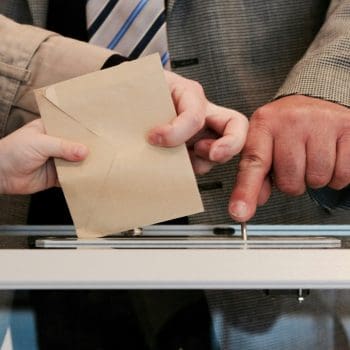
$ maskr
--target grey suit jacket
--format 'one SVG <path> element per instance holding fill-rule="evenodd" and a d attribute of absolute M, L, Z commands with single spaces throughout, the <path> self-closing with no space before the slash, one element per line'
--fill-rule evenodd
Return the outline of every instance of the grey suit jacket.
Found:
<path fill-rule="evenodd" d="M 330 3 L 326 0 L 297 0 L 290 2 L 283 0 L 262 1 L 258 0 L 193 0 L 189 1 L 169 0 L 167 11 L 168 31 L 170 54 L 176 72 L 201 82 L 209 99 L 219 104 L 236 109 L 249 115 L 258 107 L 276 97 L 297 93 L 318 97 L 350 106 L 350 91 L 349 87 L 350 75 L 350 0 L 334 0 Z M 345 211 L 325 209 L 317 205 L 307 194 L 297 198 L 290 198 L 275 191 L 267 205 L 259 209 L 251 223 L 350 223 L 349 215 Z M 227 223 L 232 221 L 227 213 L 227 204 L 234 180 L 234 170 L 237 159 L 225 165 L 216 167 L 210 174 L 198 178 L 206 210 L 203 214 L 194 215 L 191 219 L 191 223 Z M 44 26 L 47 0 L 1 0 L 0 12 L 18 21 Z M 4 213 L 0 221 L 8 222 L 14 214 Z M 12 111 L 9 120 L 16 118 L 16 114 Z M 67 69 L 63 64 L 61 70 Z M 16 220 L 20 219 L 18 214 Z"/>

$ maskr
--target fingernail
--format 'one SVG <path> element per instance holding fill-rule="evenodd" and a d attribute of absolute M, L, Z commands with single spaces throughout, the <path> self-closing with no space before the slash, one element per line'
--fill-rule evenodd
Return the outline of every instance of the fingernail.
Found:
<path fill-rule="evenodd" d="M 234 201 L 230 206 L 229 210 L 231 215 L 236 218 L 244 218 L 247 216 L 248 212 L 248 208 L 246 203 L 242 201 Z"/>
<path fill-rule="evenodd" d="M 151 134 L 150 136 L 149 134 L 148 140 L 150 144 L 155 145 L 162 145 L 163 141 L 162 135 L 161 137 L 159 134 Z"/>
<path fill-rule="evenodd" d="M 79 145 L 75 146 L 75 147 L 73 151 L 74 156 L 78 158 L 85 158 L 88 153 L 88 150 L 86 146 L 82 145 Z"/>

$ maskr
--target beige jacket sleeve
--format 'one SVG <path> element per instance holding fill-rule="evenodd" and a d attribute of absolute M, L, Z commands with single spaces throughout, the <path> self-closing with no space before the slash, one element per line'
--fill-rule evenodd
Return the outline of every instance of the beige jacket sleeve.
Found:
<path fill-rule="evenodd" d="M 16 129 L 25 123 L 39 116 L 33 93 L 34 89 L 94 71 L 99 70 L 103 64 L 113 53 L 112 51 L 60 36 L 52 32 L 32 26 L 19 24 L 5 17 L 0 15 L 0 36 L 1 40 L 0 51 L 0 138 Z"/>
<path fill-rule="evenodd" d="M 294 94 L 301 94 L 321 98 L 350 107 L 350 0 L 333 0 L 329 8 L 325 22 L 312 44 L 307 51 L 302 59 L 297 63 L 288 76 L 285 82 L 278 92 L 277 97 L 281 97 Z"/>

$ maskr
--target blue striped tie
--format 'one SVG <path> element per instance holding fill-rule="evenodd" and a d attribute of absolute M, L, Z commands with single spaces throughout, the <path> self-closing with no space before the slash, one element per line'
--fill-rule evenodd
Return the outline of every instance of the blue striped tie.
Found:
<path fill-rule="evenodd" d="M 88 34 L 90 39 L 89 42 L 93 44 L 111 49 L 126 57 L 132 59 L 158 52 L 159 53 L 164 67 L 169 69 L 170 64 L 167 41 L 164 0 L 88 0 L 86 9 Z"/>

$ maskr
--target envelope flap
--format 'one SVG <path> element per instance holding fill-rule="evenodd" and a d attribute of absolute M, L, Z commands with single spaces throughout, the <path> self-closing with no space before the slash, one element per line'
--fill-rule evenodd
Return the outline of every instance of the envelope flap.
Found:
<path fill-rule="evenodd" d="M 108 69 L 96 72 L 50 86 L 45 91 L 45 97 L 52 103 L 72 118 L 82 124 L 97 136 L 102 136 L 108 139 L 110 143 L 124 145 L 126 141 L 139 145 L 142 140 L 146 143 L 145 136 L 145 131 L 158 124 L 164 123 L 176 117 L 176 112 L 172 104 L 171 98 L 161 67 L 159 55 L 153 55 L 141 59 L 144 64 L 136 64 L 132 62 Z M 123 128 L 119 128 L 122 120 Z M 146 91 L 145 86 L 149 87 Z"/>
<path fill-rule="evenodd" d="M 78 142 L 84 143 L 89 149 L 89 156 L 85 161 L 77 163 L 68 162 L 62 159 L 55 159 L 55 163 L 60 183 L 64 192 L 78 235 L 81 236 L 80 231 L 86 230 L 87 223 L 95 208 L 98 204 L 99 190 L 103 186 L 109 170 L 112 165 L 114 157 L 114 150 L 100 138 L 92 133 L 73 119 L 69 117 L 54 105 L 52 104 L 43 96 L 45 89 L 36 90 L 36 97 L 42 117 L 44 121 L 47 132 L 51 135 Z"/>

